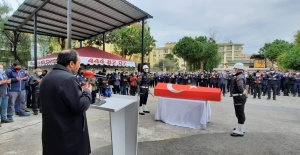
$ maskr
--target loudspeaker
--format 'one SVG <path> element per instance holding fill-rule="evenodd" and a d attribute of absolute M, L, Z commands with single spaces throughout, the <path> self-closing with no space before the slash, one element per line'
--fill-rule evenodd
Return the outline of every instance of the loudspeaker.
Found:
<path fill-rule="evenodd" d="M 140 62 L 138 65 L 138 70 L 139 72 L 143 72 L 143 66 Z M 146 64 L 149 68 L 149 73 L 150 71 L 150 63 L 144 63 L 145 66 Z"/>

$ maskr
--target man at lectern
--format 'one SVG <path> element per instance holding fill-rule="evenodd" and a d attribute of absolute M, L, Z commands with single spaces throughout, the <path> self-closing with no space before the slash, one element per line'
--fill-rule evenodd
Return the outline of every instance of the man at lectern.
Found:
<path fill-rule="evenodd" d="M 246 89 L 246 79 L 244 74 L 243 73 L 244 66 L 243 63 L 236 63 L 234 66 L 235 73 L 236 73 L 232 88 L 233 97 L 234 105 L 236 116 L 238 120 L 238 124 L 236 128 L 234 128 L 233 133 L 232 131 L 231 136 L 238 137 L 240 136 L 241 138 L 244 134 L 244 129 L 245 115 L 244 111 L 245 105 L 247 99 L 246 94 L 247 94 Z"/>
<path fill-rule="evenodd" d="M 138 80 L 139 80 L 140 90 L 140 102 L 139 113 L 140 115 L 144 115 L 146 113 L 150 113 L 150 112 L 146 106 L 148 95 L 150 79 L 148 74 L 149 68 L 147 65 L 143 65 L 143 73 L 141 73 Z"/>
<path fill-rule="evenodd" d="M 82 87 L 74 75 L 76 74 L 80 66 L 80 57 L 76 51 L 71 49 L 72 50 L 65 50 L 58 54 L 57 63 L 53 68 L 53 70 L 48 75 L 44 77 L 40 87 L 40 98 L 43 109 L 42 118 L 42 135 L 43 155 L 87 155 L 91 153 L 89 136 L 86 115 L 86 111 L 90 106 L 92 99 L 91 95 L 92 87 L 88 82 Z"/>

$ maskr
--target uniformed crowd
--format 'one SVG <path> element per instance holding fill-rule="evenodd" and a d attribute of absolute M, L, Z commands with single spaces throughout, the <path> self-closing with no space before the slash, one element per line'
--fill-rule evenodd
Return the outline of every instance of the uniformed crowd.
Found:
<path fill-rule="evenodd" d="M 253 95 L 253 99 L 254 98 L 258 97 L 260 100 L 261 96 L 267 95 L 269 100 L 271 97 L 271 91 L 273 94 L 273 99 L 276 100 L 276 96 L 280 96 L 282 91 L 283 96 L 290 96 L 291 93 L 293 97 L 297 96 L 300 97 L 300 72 L 298 71 L 282 72 L 271 69 L 267 71 L 262 71 L 258 70 L 254 72 L 248 72 L 248 70 L 244 70 L 244 74 L 246 78 L 246 85 L 247 95 L 249 94 Z M 155 86 L 158 82 L 168 83 L 188 85 L 193 85 L 206 87 L 217 88 L 221 88 L 223 96 L 228 92 L 232 98 L 232 86 L 235 75 L 234 71 L 227 71 L 223 70 L 220 72 L 215 71 L 209 72 L 204 71 L 199 73 L 190 72 L 192 73 L 185 72 L 185 73 L 150 73 L 150 86 Z"/>

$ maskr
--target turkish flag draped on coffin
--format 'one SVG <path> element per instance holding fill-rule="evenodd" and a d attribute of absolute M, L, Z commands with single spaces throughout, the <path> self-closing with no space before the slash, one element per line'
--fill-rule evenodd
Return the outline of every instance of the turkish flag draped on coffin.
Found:
<path fill-rule="evenodd" d="M 202 100 L 217 101 L 221 101 L 221 89 L 217 88 L 213 88 L 201 87 L 189 85 L 182 85 L 166 83 L 158 83 L 154 90 L 154 95 L 157 96 L 167 97 L 174 98 L 188 99 L 197 100 Z"/>

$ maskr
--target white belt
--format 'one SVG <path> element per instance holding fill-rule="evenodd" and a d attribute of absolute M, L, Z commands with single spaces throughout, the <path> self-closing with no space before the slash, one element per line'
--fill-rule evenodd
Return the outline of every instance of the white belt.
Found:
<path fill-rule="evenodd" d="M 149 87 L 143 86 L 139 86 L 142 88 L 147 88 Z"/>
<path fill-rule="evenodd" d="M 232 96 L 243 96 L 243 94 L 232 94 Z"/>

